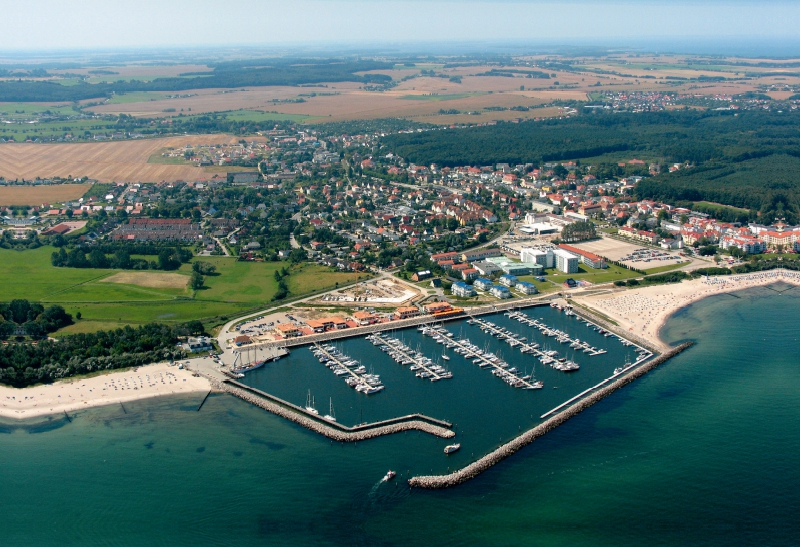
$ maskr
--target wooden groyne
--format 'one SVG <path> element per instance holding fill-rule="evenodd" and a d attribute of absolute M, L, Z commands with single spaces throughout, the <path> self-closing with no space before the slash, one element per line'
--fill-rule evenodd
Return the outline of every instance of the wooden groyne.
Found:
<path fill-rule="evenodd" d="M 476 461 L 463 468 L 448 475 L 420 476 L 409 479 L 409 486 L 414 487 L 436 489 L 454 486 L 462 483 L 478 475 L 548 432 L 554 429 L 579 413 L 662 364 L 691 346 L 693 342 L 687 342 L 668 351 L 626 374 L 607 386 L 595 392 L 563 411 L 519 436 Z"/>
<path fill-rule="evenodd" d="M 418 430 L 442 438 L 451 438 L 456 435 L 450 428 L 453 424 L 418 414 L 405 416 L 368 424 L 363 424 L 352 428 L 333 422 L 328 422 L 309 414 L 297 406 L 255 389 L 233 381 L 226 381 L 214 387 L 252 404 L 338 442 L 355 442 L 385 435 L 412 430 Z"/>

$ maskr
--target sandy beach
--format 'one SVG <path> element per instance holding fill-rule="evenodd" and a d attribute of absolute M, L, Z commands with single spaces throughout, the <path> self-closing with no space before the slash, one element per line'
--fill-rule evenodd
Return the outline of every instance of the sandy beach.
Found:
<path fill-rule="evenodd" d="M 161 363 L 119 372 L 110 371 L 106 374 L 87 378 L 66 379 L 53 384 L 18 389 L 0 385 L 0 417 L 20 419 L 24 419 L 94 407 L 159 396 L 195 392 L 207 392 L 212 388 L 206 377 L 193 377 L 191 371 Z"/>
<path fill-rule="evenodd" d="M 737 275 L 705 277 L 673 284 L 658 285 L 608 294 L 585 296 L 576 295 L 572 298 L 578 303 L 597 310 L 617 323 L 623 331 L 642 337 L 662 350 L 666 350 L 668 346 L 659 338 L 659 331 L 671 315 L 681 308 L 709 296 L 782 282 L 800 286 L 800 272 L 780 270 Z"/>

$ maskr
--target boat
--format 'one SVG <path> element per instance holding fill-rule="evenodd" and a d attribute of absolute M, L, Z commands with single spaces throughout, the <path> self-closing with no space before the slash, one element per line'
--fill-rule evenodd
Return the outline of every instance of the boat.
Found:
<path fill-rule="evenodd" d="M 309 390 L 307 395 L 307 399 L 305 409 L 306 411 L 315 415 L 319 414 L 315 407 L 314 408 L 314 403 Z"/>
<path fill-rule="evenodd" d="M 446 454 L 450 454 L 459 450 L 461 446 L 459 442 L 455 444 L 446 446 L 444 449 L 444 453 Z"/>
<path fill-rule="evenodd" d="M 322 417 L 327 420 L 332 422 L 336 422 L 335 414 L 332 407 L 332 397 L 329 402 L 329 414 L 328 414 Z"/>
<path fill-rule="evenodd" d="M 442 355 L 442 359 L 447 360 L 445 361 L 449 361 L 450 359 L 450 357 L 446 355 Z"/>
<path fill-rule="evenodd" d="M 396 472 L 389 470 L 383 478 L 381 482 L 387 482 L 394 478 L 396 476 Z"/>

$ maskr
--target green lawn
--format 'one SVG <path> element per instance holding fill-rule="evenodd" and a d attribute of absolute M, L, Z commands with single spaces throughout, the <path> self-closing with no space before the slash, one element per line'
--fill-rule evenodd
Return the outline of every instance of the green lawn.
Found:
<path fill-rule="evenodd" d="M 53 247 L 43 247 L 35 250 L 15 251 L 0 249 L 0 284 L 3 301 L 18 298 L 62 305 L 70 314 L 82 313 L 82 320 L 68 328 L 64 332 L 87 332 L 129 324 L 135 325 L 155 321 L 178 323 L 196 319 L 204 320 L 222 316 L 231 316 L 256 308 L 269 305 L 277 290 L 277 283 L 274 278 L 275 270 L 290 266 L 284 262 L 274 263 L 240 262 L 233 258 L 223 257 L 199 257 L 194 260 L 214 263 L 218 274 L 206 277 L 206 287 L 195 293 L 189 290 L 170 288 L 152 288 L 100 281 L 120 271 L 114 270 L 55 268 L 49 263 Z M 355 280 L 358 274 L 338 272 L 316 265 L 306 264 L 290 268 L 291 273 L 287 281 L 291 297 L 335 287 Z M 188 275 L 191 271 L 191 264 L 184 264 L 178 272 Z"/>
<path fill-rule="evenodd" d="M 167 95 L 163 93 L 145 92 L 129 92 L 122 94 L 116 94 L 109 100 L 109 104 L 120 104 L 142 102 L 146 102 L 166 99 Z"/>
<path fill-rule="evenodd" d="M 684 266 L 690 262 L 686 262 L 675 263 L 667 265 L 649 269 L 643 270 L 647 275 L 666 272 L 677 269 Z"/>
<path fill-rule="evenodd" d="M 545 274 L 547 279 L 560 284 L 570 278 L 577 280 L 587 281 L 595 284 L 627 279 L 637 277 L 641 275 L 627 269 L 612 265 L 605 269 L 594 269 L 582 264 L 579 267 L 579 272 L 575 274 L 567 274 L 553 270 L 552 273 Z"/>

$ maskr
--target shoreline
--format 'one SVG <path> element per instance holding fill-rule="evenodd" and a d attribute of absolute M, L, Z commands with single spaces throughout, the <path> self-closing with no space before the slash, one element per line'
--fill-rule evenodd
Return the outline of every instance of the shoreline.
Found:
<path fill-rule="evenodd" d="M 190 370 L 183 369 L 163 363 L 159 363 L 116 372 L 110 370 L 105 374 L 89 377 L 67 378 L 54 383 L 22 388 L 16 388 L 0 385 L 0 417 L 21 420 L 40 417 L 107 405 L 124 403 L 149 398 L 169 395 L 212 391 L 212 386 L 208 379 L 201 376 L 195 377 Z"/>
<path fill-rule="evenodd" d="M 699 278 L 682 282 L 644 287 L 607 294 L 584 296 L 575 293 L 571 299 L 591 310 L 596 310 L 615 322 L 622 334 L 630 334 L 643 338 L 663 352 L 671 348 L 660 338 L 660 331 L 670 317 L 680 310 L 707 297 L 783 282 L 793 285 L 800 285 L 800 272 L 781 270 Z"/>

